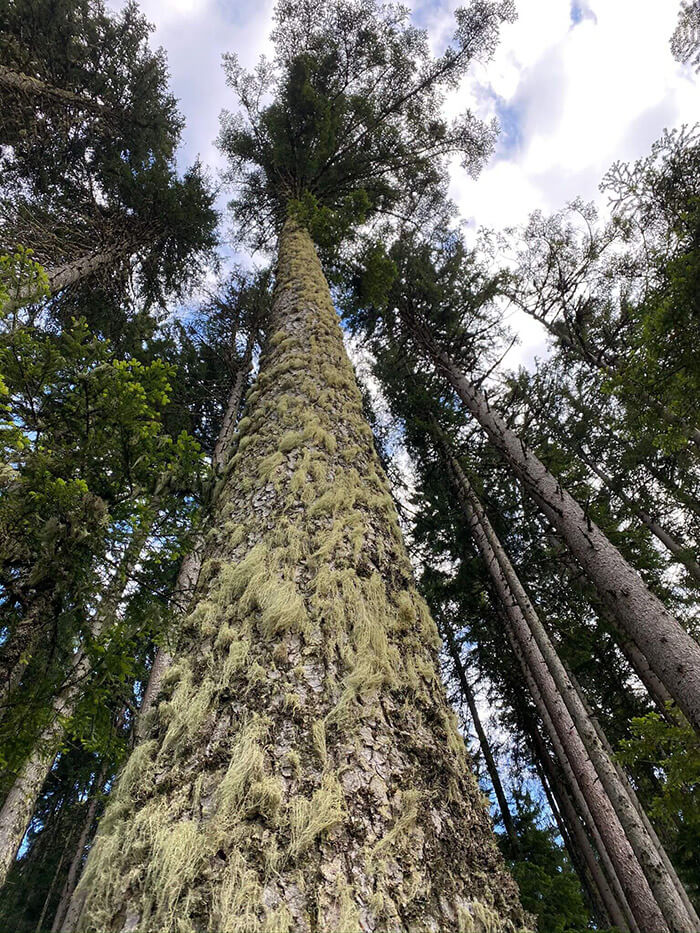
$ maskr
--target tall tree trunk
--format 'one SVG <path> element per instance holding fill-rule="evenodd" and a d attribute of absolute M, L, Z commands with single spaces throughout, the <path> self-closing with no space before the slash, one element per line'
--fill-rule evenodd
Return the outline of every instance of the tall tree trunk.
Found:
<path fill-rule="evenodd" d="M 564 748 L 577 782 L 583 794 L 609 854 L 615 870 L 642 933 L 654 933 L 671 929 L 667 924 L 610 799 L 602 786 L 598 775 L 561 694 L 558 690 L 547 664 L 531 632 L 522 610 L 510 588 L 508 579 L 499 560 L 478 514 L 473 507 L 473 501 L 470 495 L 464 502 L 471 533 L 487 567 L 493 586 L 509 621 L 512 645 L 522 663 L 524 674 L 533 680 L 532 686 L 545 706 L 559 740 Z"/>
<path fill-rule="evenodd" d="M 640 577 L 573 498 L 491 407 L 483 393 L 462 374 L 448 354 L 437 347 L 427 327 L 416 320 L 408 322 L 438 370 L 444 374 L 506 462 L 522 482 L 524 487 L 559 533 L 586 572 L 602 598 L 619 620 L 621 626 L 643 652 L 652 668 L 676 701 L 696 730 L 700 733 L 700 646 L 682 627 L 644 583 Z"/>
<path fill-rule="evenodd" d="M 556 651 L 487 517 L 458 462 L 448 453 L 450 468 L 472 529 L 477 536 L 487 539 L 487 547 L 479 546 L 502 599 L 515 601 L 519 610 L 516 625 L 521 628 L 520 617 L 525 622 L 522 638 L 534 639 L 538 654 L 543 658 L 558 693 L 564 703 L 617 815 L 671 930 L 692 933 L 697 930 L 696 919 L 689 914 L 678 880 L 669 860 L 661 855 L 602 741 L 577 690 Z M 531 648 L 528 644 L 522 647 L 526 657 Z M 499 567 L 491 564 L 494 559 Z"/>
<path fill-rule="evenodd" d="M 247 337 L 245 351 L 231 388 L 222 424 L 217 438 L 212 456 L 212 465 L 216 471 L 221 471 L 226 465 L 229 459 L 237 423 L 243 400 L 243 395 L 251 372 L 254 348 L 258 338 L 258 331 L 252 326 Z"/>
<path fill-rule="evenodd" d="M 539 684 L 519 641 L 513 632 L 507 627 L 509 639 L 516 657 L 520 663 L 531 696 L 541 721 L 554 749 L 557 760 L 565 775 L 578 809 L 594 841 L 618 905 L 632 933 L 651 933 L 655 930 L 669 930 L 655 904 L 649 909 L 657 915 L 650 920 L 645 919 L 643 911 L 640 918 L 639 899 L 630 893 L 630 882 L 648 898 L 653 896 L 614 810 L 599 782 L 592 764 L 563 703 L 556 704 L 556 691 L 550 677 L 550 688 L 540 693 Z M 505 618 L 511 615 L 504 607 Z M 607 815 L 613 822 L 604 822 Z M 550 716 L 550 704 L 553 712 Z"/>
<path fill-rule="evenodd" d="M 87 894 L 81 922 L 82 930 L 158 929 L 333 930 L 483 929 L 506 930 L 524 923 L 514 884 L 505 871 L 438 673 L 438 632 L 413 584 L 386 478 L 382 475 L 327 284 L 308 234 L 289 220 L 281 231 L 271 338 L 239 432 L 243 435 L 208 538 L 201 598 L 183 626 L 177 661 L 170 669 L 148 740 L 137 747 L 121 776 L 79 885 Z"/>
<path fill-rule="evenodd" d="M 438 628 L 446 643 L 460 687 L 461 692 L 467 704 L 493 788 L 497 799 L 506 832 L 511 842 L 514 852 L 518 852 L 520 848 L 519 840 L 508 805 L 507 799 L 489 743 L 481 722 L 473 691 L 467 677 L 450 623 L 445 623 Z"/>
<path fill-rule="evenodd" d="M 580 457 L 589 468 L 620 501 L 629 508 L 661 543 L 671 552 L 678 562 L 682 563 L 696 582 L 700 582 L 700 565 L 691 555 L 688 548 L 680 542 L 630 497 L 619 484 L 614 481 L 607 473 L 593 462 L 583 451 L 579 449 Z"/>
<path fill-rule="evenodd" d="M 602 602 L 597 594 L 593 594 L 592 604 L 595 611 L 612 635 L 632 670 L 646 689 L 651 700 L 661 715 L 670 722 L 675 722 L 679 714 L 676 708 L 671 711 L 668 704 L 673 704 L 673 698 L 650 667 L 646 658 L 632 639 L 621 629 L 617 620 L 607 605 Z M 580 583 L 581 572 L 565 546 L 551 530 L 546 532 L 558 555 L 558 559 L 566 565 L 569 578 L 575 585 Z"/>
<path fill-rule="evenodd" d="M 150 716 L 159 693 L 163 679 L 172 663 L 172 657 L 166 648 L 162 646 L 157 648 L 137 719 L 135 734 L 137 742 L 143 740 L 147 734 L 150 724 Z M 185 614 L 191 602 L 200 574 L 202 563 L 202 541 L 195 541 L 192 550 L 183 557 L 172 596 L 172 600 L 177 618 Z"/>
<path fill-rule="evenodd" d="M 230 459 L 235 431 L 243 400 L 244 391 L 252 368 L 253 352 L 260 332 L 252 327 L 247 339 L 245 352 L 231 388 L 224 417 L 212 455 L 212 466 L 216 474 L 223 472 Z M 202 540 L 196 540 L 190 552 L 184 556 L 173 592 L 173 603 L 178 614 L 184 614 L 188 609 L 194 594 L 200 574 L 202 561 Z M 136 740 L 141 742 L 148 730 L 148 718 L 159 692 L 162 681 L 173 660 L 166 648 L 160 646 L 156 652 L 136 724 Z"/>
<path fill-rule="evenodd" d="M 55 295 L 64 289 L 76 284 L 99 272 L 105 270 L 118 259 L 132 251 L 133 246 L 124 243 L 117 245 L 104 247 L 57 266 L 49 267 L 44 270 L 48 279 L 48 289 L 50 295 Z M 6 313 L 31 302 L 37 300 L 36 286 L 22 286 L 6 300 L 4 306 L 0 307 L 0 311 Z"/>
<path fill-rule="evenodd" d="M 71 715 L 75 702 L 79 696 L 83 680 L 89 668 L 88 660 L 82 654 L 77 657 L 69 687 L 53 700 L 50 722 L 43 730 L 32 751 L 24 763 L 11 788 L 0 811 L 0 887 L 4 884 L 9 870 L 13 863 L 32 817 L 40 791 L 50 771 L 65 734 L 65 719 Z"/>
<path fill-rule="evenodd" d="M 667 873 L 674 885 L 683 903 L 694 930 L 700 930 L 700 919 L 692 904 L 685 888 L 672 865 L 671 861 L 634 789 L 632 784 L 624 770 L 617 760 L 613 749 L 596 715 L 590 706 L 574 674 L 567 668 L 567 673 L 579 699 L 584 708 L 590 722 L 595 730 L 601 746 L 608 759 L 612 764 L 625 791 L 636 811 L 651 842 L 657 851 Z"/>
<path fill-rule="evenodd" d="M 535 761 L 539 777 L 572 862 L 585 888 L 588 892 L 598 926 L 615 926 L 624 933 L 628 933 L 629 929 L 626 918 L 615 897 L 596 855 L 569 793 L 556 771 L 548 750 L 541 735 L 533 728 L 532 736 L 536 751 Z"/>
<path fill-rule="evenodd" d="M 77 882 L 87 842 L 95 820 L 97 808 L 107 775 L 107 766 L 103 764 L 95 779 L 85 817 L 69 868 L 68 874 L 62 890 L 51 928 L 51 933 L 73 933 L 64 923 Z"/>

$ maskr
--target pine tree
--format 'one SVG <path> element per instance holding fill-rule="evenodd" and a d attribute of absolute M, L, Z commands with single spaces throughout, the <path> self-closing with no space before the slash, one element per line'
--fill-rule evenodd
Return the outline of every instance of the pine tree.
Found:
<path fill-rule="evenodd" d="M 269 339 L 238 430 L 237 445 L 208 540 L 196 606 L 182 627 L 176 662 L 169 670 L 149 734 L 123 772 L 81 883 L 87 894 L 82 923 L 85 929 L 117 929 L 124 921 L 171 930 L 185 923 L 229 929 L 260 929 L 274 925 L 346 930 L 369 924 L 380 930 L 428 922 L 446 929 L 508 929 L 523 922 L 513 887 L 504 873 L 436 668 L 437 631 L 414 587 L 390 495 L 377 458 L 312 235 L 329 251 L 371 213 L 397 205 L 404 180 L 431 183 L 441 154 L 458 147 L 469 154 L 480 131 L 469 120 L 450 127 L 435 119 L 441 91 L 477 53 L 489 50 L 505 9 L 481 3 L 462 14 L 457 44 L 440 60 L 430 59 L 424 35 L 406 24 L 404 11 L 367 2 L 317 5 L 284 2 L 278 9 L 273 103 L 256 112 L 254 82 L 231 65 L 231 78 L 249 109 L 250 127 L 228 121 L 223 135 L 227 149 L 240 163 L 253 163 L 241 177 L 251 197 L 239 203 L 242 216 L 254 210 L 280 237 Z"/>

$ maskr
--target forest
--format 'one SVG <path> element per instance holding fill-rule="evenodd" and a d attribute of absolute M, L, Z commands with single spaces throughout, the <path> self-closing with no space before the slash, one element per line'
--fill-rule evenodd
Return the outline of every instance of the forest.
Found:
<path fill-rule="evenodd" d="M 0 0 L 0 933 L 654 933 L 700 933 L 700 125 L 679 120 L 636 159 L 618 158 L 599 179 L 599 201 L 576 196 L 504 230 L 466 224 L 454 198 L 454 165 L 476 181 L 492 162 L 502 128 L 462 104 L 464 81 L 491 62 L 527 0 L 470 0 L 453 12 L 440 48 L 409 8 L 382 0 L 275 0 L 266 55 L 248 69 L 240 48 L 223 55 L 228 102 L 215 131 L 218 163 L 182 157 L 188 128 L 151 24 L 134 0 Z M 697 93 L 700 70 L 700 0 L 682 0 L 663 46 Z M 532 358 L 513 355 L 526 328 L 543 338 Z"/>

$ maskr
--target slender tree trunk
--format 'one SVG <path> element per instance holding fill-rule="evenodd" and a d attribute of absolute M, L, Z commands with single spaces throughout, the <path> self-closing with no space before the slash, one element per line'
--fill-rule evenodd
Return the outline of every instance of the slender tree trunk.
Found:
<path fill-rule="evenodd" d="M 136 728 L 136 742 L 143 740 L 148 733 L 152 711 L 164 677 L 172 663 L 172 657 L 165 647 L 159 647 L 156 652 L 137 719 Z M 173 593 L 172 599 L 177 615 L 185 614 L 191 602 L 200 574 L 202 563 L 202 541 L 195 541 L 192 550 L 183 557 Z"/>
<path fill-rule="evenodd" d="M 638 922 L 635 898 L 627 897 L 628 871 L 633 871 L 645 886 L 646 880 L 629 845 L 623 847 L 627 857 L 620 860 L 616 840 L 620 835 L 624 838 L 624 833 L 611 805 L 599 783 L 593 767 L 570 719 L 566 724 L 567 710 L 556 725 L 530 668 L 529 663 L 515 634 L 507 628 L 511 645 L 520 664 L 533 702 L 554 750 L 557 760 L 565 776 L 577 808 L 595 844 L 619 909 L 616 914 L 623 913 L 626 924 L 633 933 L 645 933 L 656 928 L 645 926 L 643 922 Z M 601 813 L 597 808 L 594 800 L 591 807 L 591 787 L 608 802 L 603 807 L 604 812 L 612 812 L 613 824 L 601 824 Z M 659 930 L 668 929 L 661 917 Z M 560 727 L 563 721 L 566 727 L 563 732 Z M 503 609 L 507 619 L 508 613 Z"/>
<path fill-rule="evenodd" d="M 636 811 L 648 836 L 662 861 L 666 872 L 673 883 L 683 903 L 693 929 L 700 931 L 700 920 L 692 904 L 685 888 L 672 865 L 671 861 L 638 797 L 636 792 L 627 774 L 616 759 L 614 751 L 598 719 L 587 700 L 573 672 L 567 668 L 567 673 L 572 683 L 580 702 L 584 708 L 589 720 L 596 732 L 600 745 L 612 764 L 625 791 Z"/>
<path fill-rule="evenodd" d="M 68 874 L 62 890 L 51 928 L 51 933 L 72 933 L 63 926 L 77 882 L 88 838 L 94 823 L 99 800 L 107 775 L 107 768 L 105 762 L 96 776 L 80 835 L 70 864 Z"/>
<path fill-rule="evenodd" d="M 251 328 L 242 362 L 236 374 L 229 396 L 226 410 L 212 456 L 212 465 L 216 473 L 224 471 L 230 457 L 236 426 L 242 405 L 245 388 L 251 371 L 253 352 L 259 335 L 257 329 Z M 188 609 L 194 594 L 200 574 L 202 561 L 202 541 L 195 541 L 191 551 L 183 558 L 173 593 L 173 598 L 178 614 L 184 614 Z M 144 740 L 148 730 L 149 716 L 159 692 L 162 681 L 173 660 L 169 652 L 160 646 L 156 652 L 136 724 L 136 741 Z"/>
<path fill-rule="evenodd" d="M 48 891 L 43 904 L 41 913 L 35 929 L 35 933 L 42 933 L 44 922 L 48 909 L 49 904 L 52 897 L 62 868 L 65 857 L 65 849 L 61 854 L 57 867 L 55 871 Z"/>
<path fill-rule="evenodd" d="M 439 370 L 444 374 L 506 462 L 521 480 L 524 487 L 559 533 L 586 572 L 602 598 L 615 614 L 621 626 L 643 652 L 651 667 L 667 688 L 696 730 L 700 733 L 700 646 L 668 611 L 579 505 L 491 407 L 483 393 L 462 374 L 448 355 L 436 346 L 426 326 L 411 321 L 414 331 Z"/>
<path fill-rule="evenodd" d="M 413 928 L 506 930 L 525 923 L 513 884 L 507 875 L 438 674 L 438 632 L 414 586 L 387 483 L 381 471 L 327 285 L 309 235 L 289 220 L 281 231 L 271 338 L 240 429 L 242 436 L 225 489 L 217 500 L 198 603 L 184 624 L 176 662 L 169 670 L 150 740 L 137 747 L 116 788 L 78 888 L 88 892 L 80 924 L 83 930 L 159 929 L 331 930 L 399 931 Z"/>
<path fill-rule="evenodd" d="M 558 690 L 547 664 L 530 630 L 525 617 L 509 586 L 509 582 L 470 498 L 464 501 L 471 532 L 485 562 L 493 585 L 511 626 L 513 646 L 520 658 L 525 673 L 530 675 L 552 721 L 554 729 L 565 750 L 575 776 L 608 852 L 627 899 L 642 933 L 655 933 L 669 929 L 611 801 L 601 784 L 597 773 L 562 696 Z"/>
<path fill-rule="evenodd" d="M 449 622 L 439 626 L 442 635 L 447 644 L 448 649 L 459 684 L 462 695 L 467 703 L 488 772 L 499 806 L 504 826 L 516 854 L 520 849 L 519 841 L 508 805 L 507 799 L 489 743 L 481 722 L 473 691 L 468 681 L 465 669 Z"/>
<path fill-rule="evenodd" d="M 572 835 L 572 846 L 583 863 L 583 868 L 587 874 L 591 886 L 598 896 L 595 900 L 600 913 L 599 922 L 601 926 L 612 925 L 624 933 L 630 930 L 625 910 L 629 913 L 628 905 L 621 906 L 603 866 L 603 858 L 597 857 L 587 833 L 584 823 L 577 810 L 569 789 L 557 773 L 549 756 L 549 752 L 544 747 L 540 753 L 546 755 L 545 766 L 552 791 L 555 795 L 561 810 L 561 817 Z M 613 870 L 609 863 L 608 873 Z M 540 737 L 540 744 L 544 745 Z"/>
<path fill-rule="evenodd" d="M 606 473 L 581 451 L 581 457 L 589 468 L 633 514 L 637 516 L 650 531 L 673 555 L 686 569 L 696 582 L 700 582 L 700 565 L 690 554 L 688 548 L 684 546 L 642 508 Z"/>
<path fill-rule="evenodd" d="M 680 891 L 681 885 L 667 858 L 663 858 L 654 843 L 597 731 L 579 694 L 571 680 L 505 552 L 458 462 L 447 451 L 450 467 L 471 527 L 488 540 L 487 552 L 482 551 L 485 561 L 493 557 L 505 582 L 497 585 L 504 590 L 505 597 L 515 601 L 526 626 L 526 635 L 534 640 L 537 648 L 583 742 L 609 799 L 613 803 L 621 824 L 651 887 L 655 898 L 672 930 L 693 933 L 699 928 L 690 914 Z"/>
<path fill-rule="evenodd" d="M 48 280 L 49 295 L 56 295 L 61 291 L 86 279 L 91 276 L 108 268 L 121 256 L 127 254 L 131 251 L 131 247 L 121 244 L 117 246 L 106 247 L 84 255 L 63 264 L 45 269 Z M 34 286 L 22 286 L 5 303 L 1 310 L 6 313 L 33 301 L 38 297 Z"/>
<path fill-rule="evenodd" d="M 673 704 L 673 698 L 650 667 L 648 661 L 635 643 L 621 628 L 617 620 L 608 607 L 595 593 L 592 600 L 594 609 L 611 633 L 634 673 L 646 689 L 649 696 L 660 714 L 670 722 L 676 721 L 676 716 L 669 709 L 669 704 Z M 581 573 L 565 546 L 554 534 L 548 531 L 548 536 L 558 555 L 558 559 L 566 565 L 569 577 L 576 584 L 579 580 Z"/>
<path fill-rule="evenodd" d="M 235 377 L 229 397 L 225 414 L 215 445 L 212 457 L 212 464 L 215 470 L 219 471 L 224 468 L 229 459 L 233 440 L 247 382 L 251 372 L 253 353 L 258 336 L 257 331 L 252 327 L 247 338 L 244 355 Z"/>
<path fill-rule="evenodd" d="M 53 700 L 51 720 L 43 730 L 32 751 L 22 767 L 7 796 L 0 811 L 0 886 L 5 883 L 8 872 L 14 861 L 32 817 L 38 796 L 52 766 L 65 734 L 65 718 L 70 716 L 75 702 L 79 695 L 83 680 L 89 668 L 89 663 L 83 655 L 79 655 L 75 664 L 70 686 Z"/>
<path fill-rule="evenodd" d="M 551 808 L 573 864 L 589 897 L 595 918 L 600 927 L 615 925 L 622 933 L 628 933 L 629 929 L 625 916 L 616 899 L 593 849 L 583 824 L 577 813 L 569 792 L 557 773 L 543 739 L 534 728 L 531 735 L 536 749 L 536 769 Z"/>

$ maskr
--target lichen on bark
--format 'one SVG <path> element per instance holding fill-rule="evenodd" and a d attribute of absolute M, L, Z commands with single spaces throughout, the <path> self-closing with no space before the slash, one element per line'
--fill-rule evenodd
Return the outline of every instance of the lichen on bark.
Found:
<path fill-rule="evenodd" d="M 387 482 L 377 459 L 329 290 L 308 233 L 289 220 L 281 232 L 272 331 L 239 428 L 237 446 L 208 540 L 198 601 L 182 628 L 176 663 L 169 672 L 148 735 L 113 796 L 80 884 L 87 893 L 82 930 L 248 931 L 512 931 L 526 926 L 514 886 L 498 854 L 488 816 L 438 676 L 436 627 L 415 588 Z"/>

